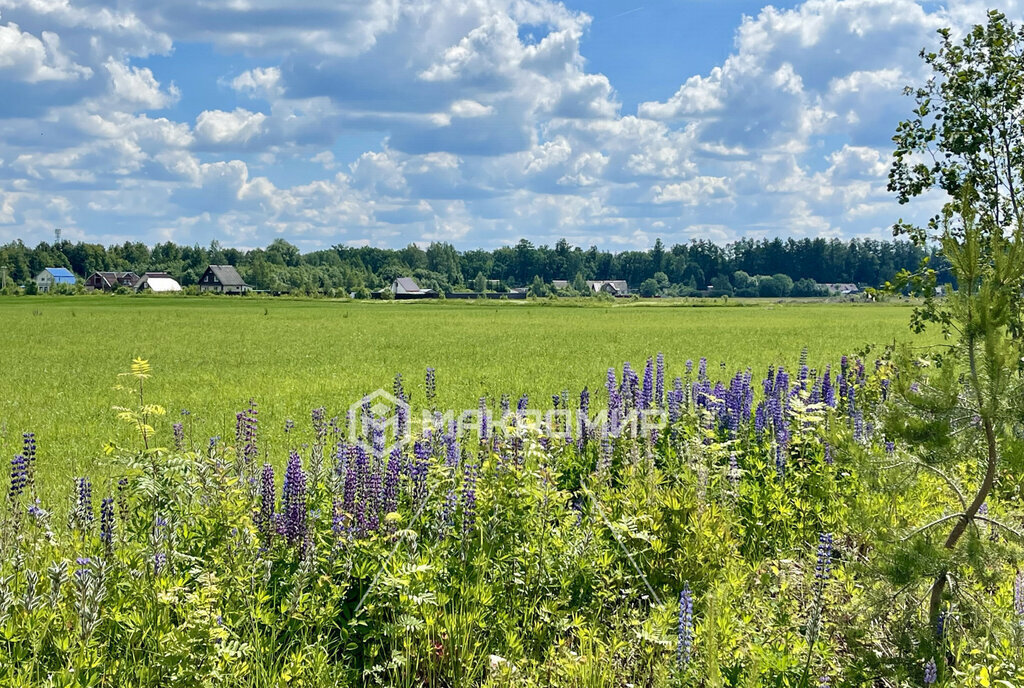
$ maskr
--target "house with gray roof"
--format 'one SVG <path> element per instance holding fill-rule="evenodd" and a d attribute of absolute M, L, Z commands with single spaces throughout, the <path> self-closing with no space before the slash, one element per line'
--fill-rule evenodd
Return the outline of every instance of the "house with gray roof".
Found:
<path fill-rule="evenodd" d="M 377 298 L 381 298 L 381 292 L 390 291 L 395 299 L 411 299 L 436 298 L 437 294 L 434 290 L 421 288 L 412 277 L 399 277 L 393 281 L 391 285 L 374 294 Z"/>
<path fill-rule="evenodd" d="M 199 288 L 201 292 L 208 291 L 227 294 L 245 294 L 253 288 L 246 283 L 237 270 L 235 266 L 229 265 L 209 265 L 199 281 Z"/>
<path fill-rule="evenodd" d="M 588 280 L 587 285 L 594 293 L 607 293 L 613 296 L 627 296 L 629 292 L 628 286 L 626 280 Z"/>

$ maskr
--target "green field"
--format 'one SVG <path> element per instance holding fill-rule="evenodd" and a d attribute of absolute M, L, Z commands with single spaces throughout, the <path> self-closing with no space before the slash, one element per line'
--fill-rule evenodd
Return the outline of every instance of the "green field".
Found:
<path fill-rule="evenodd" d="M 658 352 L 665 352 L 668 379 L 683 372 L 686 360 L 706 356 L 711 377 L 751 366 L 758 378 L 770 363 L 796 364 L 801 348 L 808 347 L 811 366 L 821 366 L 867 345 L 907 338 L 910 309 L 903 305 L 757 304 L 717 307 L 494 303 L 381 303 L 209 298 L 24 297 L 0 299 L 0 325 L 5 345 L 0 367 L 0 450 L 7 458 L 19 450 L 23 430 L 37 432 L 43 481 L 65 487 L 73 476 L 86 473 L 99 477 L 106 473 L 102 449 L 106 441 L 127 438 L 110 408 L 123 398 L 111 389 L 134 356 L 149 359 L 154 369 L 147 399 L 169 409 L 161 425 L 164 439 L 183 408 L 191 411 L 192 437 L 233 436 L 234 415 L 253 397 L 258 402 L 264 448 L 273 447 L 287 418 L 306 428 L 310 410 L 323 404 L 330 415 L 343 415 L 348 405 L 376 387 L 390 389 L 394 375 L 401 372 L 415 404 L 423 401 L 423 371 L 428 365 L 437 368 L 438 402 L 444 408 L 476 407 L 480 395 L 525 394 L 545 399 L 564 389 L 602 388 L 606 369 L 629 359 L 636 367 Z"/>

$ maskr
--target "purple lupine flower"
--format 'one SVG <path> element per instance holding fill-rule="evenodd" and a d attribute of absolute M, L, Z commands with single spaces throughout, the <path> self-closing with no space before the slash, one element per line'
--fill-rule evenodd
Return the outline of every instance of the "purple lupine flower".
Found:
<path fill-rule="evenodd" d="M 184 450 L 184 428 L 181 422 L 173 423 L 172 430 L 173 428 L 173 437 L 176 451 L 180 452 Z"/>
<path fill-rule="evenodd" d="M 91 481 L 86 477 L 80 477 L 76 479 L 77 494 L 76 503 L 73 516 L 80 527 L 93 523 L 94 515 L 92 503 L 92 488 Z"/>
<path fill-rule="evenodd" d="M 384 514 L 388 514 L 397 511 L 398 507 L 398 499 L 399 481 L 401 473 L 402 459 L 402 453 L 400 448 L 396 447 L 390 454 L 387 466 L 383 487 L 382 510 Z"/>
<path fill-rule="evenodd" d="M 925 685 L 933 685 L 937 680 L 937 667 L 934 658 L 929 658 L 929 659 L 924 668 L 924 681 Z"/>
<path fill-rule="evenodd" d="M 369 419 L 371 430 L 371 444 L 373 453 L 374 465 L 376 466 L 383 462 L 385 446 L 385 430 L 383 421 L 370 414 Z"/>
<path fill-rule="evenodd" d="M 114 530 L 115 526 L 114 521 L 114 499 L 111 497 L 104 497 L 101 503 L 100 520 L 100 538 L 105 550 L 109 554 L 113 548 Z"/>
<path fill-rule="evenodd" d="M 502 393 L 500 400 L 500 418 L 504 423 L 510 414 L 511 399 L 508 393 Z"/>
<path fill-rule="evenodd" d="M 833 452 L 831 444 L 828 442 L 824 442 L 824 458 L 827 465 L 833 465 L 834 463 Z"/>
<path fill-rule="evenodd" d="M 673 424 L 677 422 L 681 416 L 681 400 L 682 392 L 673 389 L 668 391 L 667 396 L 667 400 L 669 419 L 670 424 Z"/>
<path fill-rule="evenodd" d="M 367 477 L 363 498 L 364 512 L 366 518 L 365 529 L 369 531 L 375 531 L 379 528 L 380 520 L 380 510 L 383 500 L 383 481 L 380 473 L 375 471 Z"/>
<path fill-rule="evenodd" d="M 275 517 L 275 476 L 273 466 L 266 462 L 262 468 L 260 486 L 260 508 L 256 515 L 255 524 L 264 538 L 264 544 L 268 546 L 273 533 L 273 525 Z"/>
<path fill-rule="evenodd" d="M 622 376 L 618 392 L 624 405 L 627 409 L 632 406 L 635 406 L 635 395 L 633 389 L 633 385 L 634 375 L 632 371 L 630 363 L 628 361 L 623 364 Z"/>
<path fill-rule="evenodd" d="M 600 446 L 601 449 L 597 467 L 598 472 L 602 474 L 607 474 L 611 469 L 613 458 L 613 450 L 610 439 L 607 433 L 603 433 Z"/>
<path fill-rule="evenodd" d="M 819 535 L 819 541 L 815 573 L 816 585 L 823 586 L 830 576 L 832 566 L 833 546 L 833 538 L 831 534 L 826 532 Z"/>
<path fill-rule="evenodd" d="M 477 497 L 476 493 L 477 471 L 477 467 L 472 463 L 468 461 L 464 464 L 463 471 L 462 500 L 462 531 L 464 537 L 469 535 L 475 526 Z"/>
<path fill-rule="evenodd" d="M 525 412 L 528 406 L 529 402 L 529 398 L 527 394 L 523 394 L 519 399 L 517 403 L 517 414 L 521 415 Z"/>
<path fill-rule="evenodd" d="M 448 529 L 453 525 L 455 512 L 458 502 L 455 489 L 450 489 L 447 494 L 441 510 L 439 524 L 442 529 Z"/>
<path fill-rule="evenodd" d="M 767 425 L 768 419 L 768 410 L 765 402 L 761 402 L 756 409 L 754 417 L 754 424 L 755 432 L 758 437 L 762 436 Z"/>
<path fill-rule="evenodd" d="M 11 462 L 9 494 L 9 498 L 12 502 L 18 498 L 22 493 L 28 481 L 28 463 L 26 459 L 21 453 L 14 456 Z"/>
<path fill-rule="evenodd" d="M 294 421 L 290 419 L 286 419 L 284 423 L 284 431 L 287 435 L 293 428 L 294 430 L 295 425 Z"/>
<path fill-rule="evenodd" d="M 282 513 L 284 532 L 289 544 L 293 546 L 302 542 L 306 534 L 307 501 L 307 479 L 302 467 L 301 457 L 295 452 L 291 452 L 286 469 L 282 493 Z"/>
<path fill-rule="evenodd" d="M 414 508 L 417 510 L 421 508 L 426 499 L 427 493 L 427 481 L 429 462 L 431 451 L 430 445 L 428 441 L 417 441 L 414 445 L 414 453 L 415 459 L 412 464 L 410 471 L 410 475 L 413 485 L 413 494 Z"/>
<path fill-rule="evenodd" d="M 679 607 L 677 633 L 677 667 L 681 669 L 689 662 L 691 656 L 693 639 L 693 599 L 689 584 L 685 582 L 679 598 Z"/>
<path fill-rule="evenodd" d="M 314 431 L 315 436 L 319 439 L 325 438 L 327 433 L 326 412 L 325 408 L 321 406 L 313 409 L 311 412 L 311 421 Z"/>
<path fill-rule="evenodd" d="M 561 401 L 561 396 L 558 394 L 552 394 L 552 401 L 553 407 L 556 411 L 558 409 Z"/>
<path fill-rule="evenodd" d="M 396 373 L 393 384 L 393 392 L 395 397 L 403 402 L 408 401 L 405 392 L 401 373 Z"/>
<path fill-rule="evenodd" d="M 652 358 L 648 358 L 645 367 L 640 399 L 639 407 L 643 409 L 651 408 L 654 398 L 654 363 Z"/>
<path fill-rule="evenodd" d="M 698 379 L 703 380 L 707 380 L 707 361 L 706 357 L 702 357 L 699 361 L 698 366 Z"/>
<path fill-rule="evenodd" d="M 945 611 L 940 611 L 940 612 L 937 618 L 936 627 L 936 635 L 939 641 L 942 641 L 944 639 L 946 627 L 946 622 L 947 616 Z"/>
<path fill-rule="evenodd" d="M 451 428 L 448 433 L 444 437 L 444 441 L 446 449 L 446 464 L 451 467 L 457 466 L 459 462 L 460 451 L 458 443 L 458 439 L 454 428 Z"/>
<path fill-rule="evenodd" d="M 128 481 L 124 476 L 118 479 L 117 488 L 117 498 L 119 515 L 122 523 L 127 523 L 129 515 L 129 508 L 127 491 Z"/>
<path fill-rule="evenodd" d="M 75 559 L 77 568 L 74 574 L 77 579 L 82 580 L 88 578 L 91 574 L 92 559 L 87 557 L 79 557 Z"/>
<path fill-rule="evenodd" d="M 606 383 L 606 389 L 610 399 L 618 389 L 618 383 L 616 377 L 616 370 L 612 367 L 608 368 Z"/>
<path fill-rule="evenodd" d="M 656 359 L 655 390 L 655 402 L 659 408 L 664 408 L 665 404 L 665 370 L 664 353 L 658 352 Z"/>
<path fill-rule="evenodd" d="M 241 457 L 247 464 L 253 461 L 258 454 L 257 442 L 258 424 L 258 410 L 254 399 L 250 399 L 248 409 L 236 414 L 236 443 L 240 450 Z M 211 440 L 211 449 L 213 444 Z"/>
<path fill-rule="evenodd" d="M 890 440 L 885 442 L 885 449 L 887 454 L 891 454 L 895 453 L 895 442 Z"/>
<path fill-rule="evenodd" d="M 368 464 L 368 458 L 363 448 L 357 445 L 348 447 L 348 458 L 343 495 L 343 506 L 345 513 L 354 514 L 356 501 L 361 487 L 361 482 L 364 478 L 364 472 Z"/>
<path fill-rule="evenodd" d="M 489 411 L 487 404 L 486 397 L 481 397 L 479 400 L 479 438 L 481 443 L 486 442 L 489 437 Z"/>
<path fill-rule="evenodd" d="M 578 426 L 579 430 L 579 435 L 578 448 L 582 450 L 589 438 L 589 421 L 590 393 L 588 388 L 584 387 L 580 394 Z"/>
<path fill-rule="evenodd" d="M 166 569 L 167 559 L 166 554 L 158 551 L 153 554 L 153 564 L 154 576 L 159 576 L 162 570 Z"/>
<path fill-rule="evenodd" d="M 436 386 L 435 369 L 432 367 L 426 367 L 425 383 L 426 397 L 428 403 L 432 403 L 436 397 Z"/>
<path fill-rule="evenodd" d="M 26 431 L 23 435 L 23 447 L 22 454 L 25 458 L 26 464 L 28 485 L 34 484 L 35 473 L 36 451 L 37 449 L 36 444 L 35 433 Z"/>

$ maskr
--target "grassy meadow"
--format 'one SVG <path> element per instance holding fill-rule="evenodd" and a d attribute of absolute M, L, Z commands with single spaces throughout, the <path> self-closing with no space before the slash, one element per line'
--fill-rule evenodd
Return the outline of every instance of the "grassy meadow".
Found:
<path fill-rule="evenodd" d="M 1016 527 L 1024 454 L 1010 452 L 959 552 L 940 543 L 979 480 L 979 423 L 962 413 L 958 371 L 896 356 L 876 366 L 876 346 L 909 338 L 910 308 L 897 304 L 743 303 L 362 303 L 260 299 L 43 297 L 0 301 L 5 350 L 0 378 L 0 450 L 11 457 L 0 515 L 0 686 L 197 688 L 306 686 L 471 687 L 485 688 L 740 687 L 1024 685 L 1024 574 Z M 475 408 L 482 395 L 496 411 L 502 394 L 532 396 L 532 409 L 552 408 L 551 395 L 569 389 L 571 409 L 609 408 L 608 421 L 569 425 L 554 415 L 537 422 L 514 411 L 495 422 L 425 423 L 406 447 L 386 448 L 386 412 L 359 413 L 362 440 L 333 435 L 329 421 L 374 388 L 389 388 L 399 372 L 413 410 Z M 145 452 L 136 429 L 115 417 L 115 404 L 137 419 L 145 402 L 167 407 Z M 619 421 L 661 408 L 668 422 L 656 430 Z M 151 371 L 144 398 L 112 389 L 121 372 L 130 388 Z M 237 443 L 234 420 L 253 397 L 259 420 L 244 410 Z M 431 399 L 422 374 L 436 368 L 437 396 Z M 934 588 L 939 565 L 955 584 Z M 937 588 L 936 605 L 922 603 Z"/>
<path fill-rule="evenodd" d="M 111 388 L 135 356 L 149 359 L 155 374 L 148 384 L 148 401 L 164 405 L 169 414 L 161 419 L 164 432 L 188 408 L 191 438 L 218 436 L 233 441 L 235 415 L 252 397 L 258 403 L 264 447 L 281 441 L 286 418 L 305 428 L 311 408 L 324 405 L 329 415 L 343 415 L 350 403 L 376 388 L 390 389 L 395 373 L 401 373 L 414 403 L 423 401 L 423 372 L 428 365 L 437 369 L 438 403 L 442 408 L 475 408 L 481 396 L 528 394 L 539 400 L 566 389 L 576 393 L 586 385 L 595 391 L 595 405 L 604 405 L 600 392 L 607 368 L 628 360 L 639 366 L 658 351 L 665 354 L 669 379 L 682 373 L 686 360 L 707 357 L 709 377 L 726 377 L 749 365 L 759 377 L 770 364 L 796 364 L 801 348 L 809 348 L 809 365 L 822 367 L 869 344 L 908 338 L 909 307 L 892 304 L 752 303 L 740 306 L 689 307 L 685 302 L 572 306 L 562 304 L 349 302 L 255 299 L 97 296 L 84 298 L 29 297 L 0 299 L 4 352 L 0 365 L 0 451 L 7 457 L 19 451 L 22 431 L 35 431 L 40 449 L 40 468 L 43 484 L 64 490 L 75 475 L 105 475 L 103 445 L 110 440 L 125 441 L 127 430 L 116 422 L 111 407 L 126 400 Z"/>

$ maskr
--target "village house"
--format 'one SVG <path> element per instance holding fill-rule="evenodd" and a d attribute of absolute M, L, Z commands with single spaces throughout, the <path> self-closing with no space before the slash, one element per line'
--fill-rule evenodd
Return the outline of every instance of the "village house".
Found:
<path fill-rule="evenodd" d="M 39 293 L 48 293 L 55 285 L 62 284 L 74 285 L 76 280 L 74 274 L 68 269 L 61 267 L 47 267 L 42 270 L 34 279 Z"/>
<path fill-rule="evenodd" d="M 850 295 L 859 294 L 860 291 L 857 285 L 853 283 L 823 283 L 820 286 L 826 289 L 829 295 Z"/>
<path fill-rule="evenodd" d="M 199 281 L 199 288 L 201 292 L 209 291 L 227 294 L 244 294 L 251 291 L 252 287 L 246 283 L 237 270 L 235 266 L 229 265 L 209 265 Z"/>
<path fill-rule="evenodd" d="M 166 272 L 146 272 L 134 286 L 135 292 L 150 291 L 154 293 L 162 293 L 181 292 L 182 289 L 179 283 Z"/>
<path fill-rule="evenodd" d="M 587 286 L 596 293 L 607 293 L 613 296 L 627 296 L 629 292 L 628 286 L 626 280 L 587 280 Z"/>
<path fill-rule="evenodd" d="M 140 278 L 135 272 L 95 271 L 85 280 L 85 285 L 86 289 L 111 291 L 120 286 L 131 288 L 138 282 Z"/>
<path fill-rule="evenodd" d="M 395 299 L 411 299 L 436 298 L 437 294 L 434 290 L 421 288 L 412 278 L 406 277 L 401 277 L 394 280 L 391 285 L 380 290 L 374 293 L 374 298 L 382 298 L 385 292 L 390 291 Z"/>

